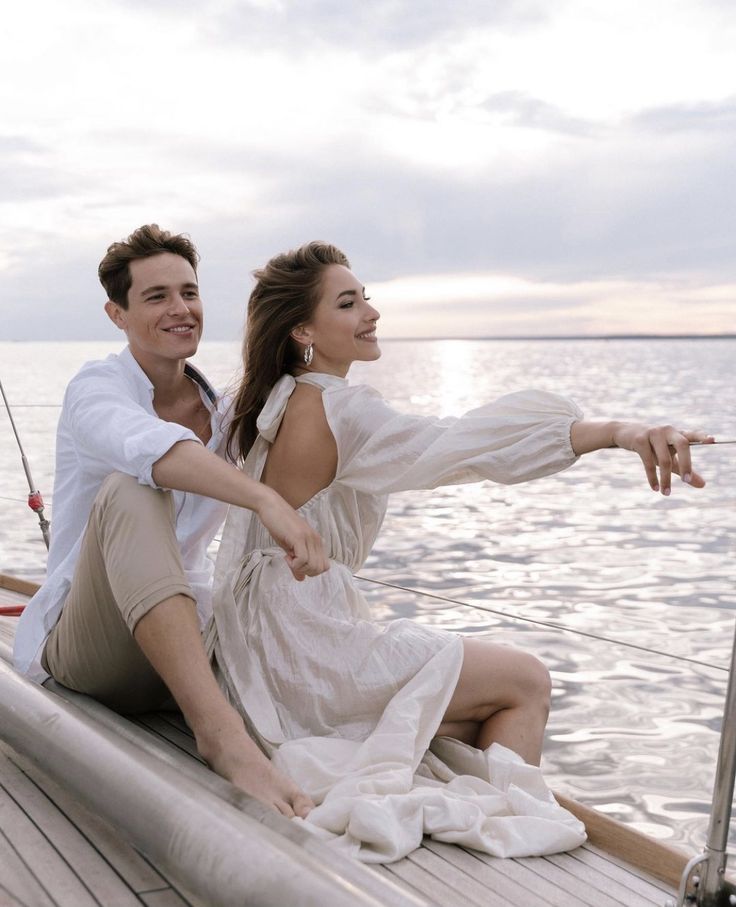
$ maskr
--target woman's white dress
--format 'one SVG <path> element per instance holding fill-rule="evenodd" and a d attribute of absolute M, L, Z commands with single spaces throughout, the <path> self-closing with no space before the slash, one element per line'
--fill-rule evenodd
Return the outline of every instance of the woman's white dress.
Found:
<path fill-rule="evenodd" d="M 404 619 L 375 624 L 352 575 L 364 564 L 379 530 L 390 492 L 485 480 L 512 484 L 557 472 L 574 463 L 569 426 L 582 415 L 571 401 L 539 390 L 511 394 L 457 418 L 436 419 L 397 413 L 373 390 L 331 375 L 311 374 L 279 379 L 258 419 L 259 433 L 243 468 L 258 480 L 296 381 L 320 387 L 326 416 L 337 445 L 338 463 L 334 481 L 299 509 L 301 514 L 323 535 L 332 563 L 325 574 L 296 583 L 280 549 L 252 511 L 231 507 L 217 560 L 214 611 L 208 639 L 221 685 L 267 753 L 318 804 L 305 823 L 363 861 L 393 861 L 420 845 L 423 833 L 502 856 L 541 854 L 574 848 L 585 839 L 583 825 L 554 802 L 538 770 L 496 743 L 484 752 L 445 737 L 433 739 L 457 683 L 463 656 L 461 637 Z"/>

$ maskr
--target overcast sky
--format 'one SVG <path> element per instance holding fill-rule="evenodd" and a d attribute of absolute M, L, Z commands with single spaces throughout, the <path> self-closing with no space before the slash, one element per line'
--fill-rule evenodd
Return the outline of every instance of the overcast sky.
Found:
<path fill-rule="evenodd" d="M 736 331 L 736 6 L 728 0 L 300 0 L 39 0 L 5 6 L 0 39 L 0 339 L 115 339 L 116 331 L 106 320 L 95 269 L 108 244 L 148 221 L 191 234 L 202 255 L 200 276 L 209 339 L 233 339 L 239 334 L 253 269 L 283 249 L 320 237 L 342 246 L 383 316 L 383 336 L 479 336 Z"/>

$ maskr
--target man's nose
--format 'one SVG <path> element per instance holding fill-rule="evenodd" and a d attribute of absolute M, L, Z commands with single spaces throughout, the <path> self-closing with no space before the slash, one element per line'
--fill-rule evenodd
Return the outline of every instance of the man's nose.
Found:
<path fill-rule="evenodd" d="M 169 308 L 169 313 L 174 314 L 188 314 L 190 310 L 186 300 L 182 294 L 178 293 L 174 293 L 171 297 Z"/>

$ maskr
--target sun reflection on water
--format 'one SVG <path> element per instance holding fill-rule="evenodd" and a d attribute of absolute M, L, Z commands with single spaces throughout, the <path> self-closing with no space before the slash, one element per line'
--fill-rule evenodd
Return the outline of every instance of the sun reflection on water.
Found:
<path fill-rule="evenodd" d="M 718 666 L 728 665 L 736 604 L 733 581 L 736 447 L 694 453 L 709 485 L 699 492 L 676 483 L 669 500 L 650 492 L 635 456 L 613 450 L 586 457 L 565 473 L 522 486 L 504 487 L 486 483 L 395 495 L 377 545 L 361 573 L 368 577 L 468 603 L 471 607 L 371 583 L 361 583 L 378 621 L 403 616 L 458 633 L 490 634 L 496 641 L 534 651 L 550 668 L 555 684 L 544 766 L 551 784 L 665 839 L 700 849 L 705 836 L 725 686 L 724 672 L 677 661 L 684 655 Z M 527 385 L 571 395 L 592 418 L 614 417 L 707 428 L 718 435 L 736 437 L 736 411 L 730 406 L 735 341 L 440 342 L 386 343 L 380 362 L 357 364 L 353 380 L 372 383 L 399 409 L 437 416 L 456 414 Z M 26 489 L 16 447 L 0 416 L 0 570 L 37 575 L 46 554 L 32 515 L 25 505 Z M 28 345 L 0 344 L 4 388 L 14 402 L 60 403 L 64 383 L 81 362 L 119 348 L 115 345 L 45 345 L 45 370 L 28 370 Z M 57 409 L 17 408 L 15 416 L 39 486 L 50 495 Z M 205 344 L 198 358 L 202 369 L 221 385 L 229 381 L 237 362 L 237 344 Z M 669 652 L 673 657 L 653 656 L 577 634 L 577 630 Z M 562 624 L 569 633 L 518 622 L 485 609 Z"/>

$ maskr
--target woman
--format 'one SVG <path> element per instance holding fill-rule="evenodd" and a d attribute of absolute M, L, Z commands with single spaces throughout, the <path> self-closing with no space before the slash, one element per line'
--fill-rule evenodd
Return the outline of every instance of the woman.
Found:
<path fill-rule="evenodd" d="M 363 860 L 396 860 L 419 845 L 423 832 L 507 857 L 574 848 L 585 838 L 581 824 L 554 803 L 538 771 L 550 695 L 549 672 L 529 654 L 477 638 L 467 639 L 400 619 L 385 625 L 374 624 L 352 574 L 362 566 L 378 533 L 390 492 L 481 480 L 515 483 L 554 473 L 571 465 L 583 453 L 614 445 L 638 452 L 652 488 L 669 495 L 672 471 L 697 488 L 705 483 L 691 468 L 689 440 L 705 440 L 706 435 L 620 422 L 587 423 L 573 402 L 542 391 L 514 393 L 453 420 L 397 414 L 368 386 L 350 386 L 345 378 L 352 362 L 377 360 L 376 312 L 341 251 L 324 243 L 313 243 L 273 259 L 260 271 L 249 301 L 244 376 L 235 399 L 229 442 L 245 459 L 245 472 L 276 490 L 322 533 L 332 562 L 329 572 L 296 585 L 277 545 L 252 512 L 231 508 L 218 558 L 214 620 L 210 639 L 221 684 L 266 752 L 317 803 L 307 821 Z"/>

